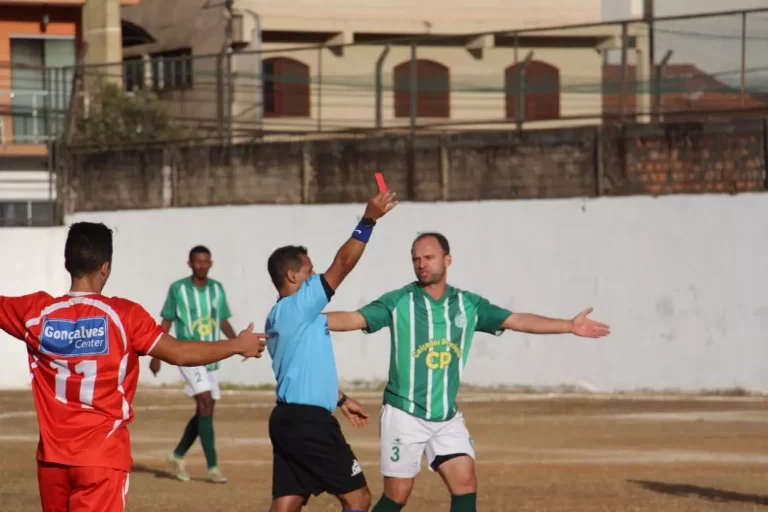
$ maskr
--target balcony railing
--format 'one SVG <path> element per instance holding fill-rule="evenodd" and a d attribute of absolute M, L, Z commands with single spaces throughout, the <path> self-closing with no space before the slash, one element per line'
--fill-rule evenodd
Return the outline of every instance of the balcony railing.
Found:
<path fill-rule="evenodd" d="M 0 90 L 0 144 L 44 144 L 63 133 L 69 100 L 56 95 L 52 95 L 50 91 L 40 90 Z"/>

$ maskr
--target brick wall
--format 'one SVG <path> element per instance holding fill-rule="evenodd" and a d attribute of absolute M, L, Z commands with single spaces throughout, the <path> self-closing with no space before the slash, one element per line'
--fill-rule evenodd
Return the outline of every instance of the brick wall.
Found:
<path fill-rule="evenodd" d="M 554 198 L 605 195 L 704 193 L 731 193 L 766 190 L 766 122 L 750 120 L 738 123 L 690 123 L 593 127 L 532 131 L 470 131 L 454 134 L 373 137 L 369 138 L 244 144 L 227 148 L 208 146 L 126 150 L 95 154 L 68 152 L 60 171 L 66 185 L 70 211 L 78 211 L 234 204 L 340 203 L 365 201 L 375 190 L 373 173 L 383 171 L 389 184 L 405 200 L 420 201 Z"/>

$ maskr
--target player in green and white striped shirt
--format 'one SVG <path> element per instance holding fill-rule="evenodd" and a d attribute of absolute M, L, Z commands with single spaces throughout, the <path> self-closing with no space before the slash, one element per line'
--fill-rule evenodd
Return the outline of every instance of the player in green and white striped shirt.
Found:
<path fill-rule="evenodd" d="M 177 340 L 213 341 L 220 339 L 219 330 L 229 339 L 235 338 L 236 334 L 228 320 L 231 314 L 223 287 L 219 282 L 207 277 L 212 265 L 210 250 L 203 246 L 196 246 L 190 251 L 188 264 L 192 270 L 191 276 L 178 280 L 171 284 L 161 313 L 163 329 L 168 333 L 173 324 Z M 191 478 L 185 471 L 183 458 L 199 435 L 208 466 L 208 479 L 217 483 L 225 483 L 227 480 L 218 468 L 214 439 L 213 416 L 215 401 L 220 399 L 218 371 L 221 364 L 215 363 L 207 366 L 193 367 L 178 367 L 187 384 L 186 395 L 195 397 L 196 413 L 188 423 L 181 441 L 168 458 L 176 478 L 186 482 Z M 150 368 L 156 376 L 160 368 L 160 360 L 152 358 Z"/>
<path fill-rule="evenodd" d="M 482 296 L 447 285 L 447 269 L 451 263 L 450 247 L 446 238 L 438 233 L 424 233 L 415 240 L 412 247 L 412 260 L 417 281 L 386 294 L 355 312 L 332 312 L 327 314 L 329 329 L 333 331 L 363 330 L 370 334 L 386 327 L 390 329 L 391 349 L 389 375 L 381 418 L 381 471 L 385 478 L 383 496 L 371 512 L 399 512 L 406 503 L 420 468 L 422 456 L 426 455 L 429 468 L 440 473 L 452 495 L 450 512 L 475 512 L 476 506 L 475 453 L 471 437 L 456 404 L 456 398 L 475 332 L 482 332 L 499 335 L 506 329 L 535 334 L 571 333 L 580 336 L 595 338 L 608 335 L 608 326 L 587 318 L 591 307 L 570 320 L 553 319 L 527 313 L 516 313 L 492 304 Z"/>

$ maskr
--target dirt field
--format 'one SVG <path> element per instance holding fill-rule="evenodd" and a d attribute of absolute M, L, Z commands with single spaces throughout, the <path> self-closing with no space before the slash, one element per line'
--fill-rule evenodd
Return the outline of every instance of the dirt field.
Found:
<path fill-rule="evenodd" d="M 743 511 L 768 510 L 768 411 L 762 399 L 726 398 L 691 399 L 683 398 L 652 399 L 565 397 L 472 392 L 463 394 L 460 404 L 474 438 L 479 460 L 479 511 L 612 511 Z M 140 389 L 135 404 L 137 418 L 131 427 L 135 465 L 132 475 L 128 510 L 132 512 L 239 512 L 267 512 L 271 479 L 271 450 L 265 425 L 273 403 L 273 392 L 227 392 L 217 406 L 215 425 L 220 466 L 231 481 L 224 486 L 204 482 L 205 466 L 199 441 L 188 455 L 188 470 L 201 480 L 184 483 L 170 480 L 163 459 L 175 445 L 192 411 L 192 403 L 178 390 Z M 21 392 L 0 392 L 0 511 L 22 512 L 39 510 L 34 457 L 38 437 L 30 393 Z M 344 430 L 363 465 L 376 500 L 382 489 L 378 470 L 377 423 L 356 431 L 342 419 Z M 407 510 L 448 510 L 449 498 L 438 476 L 423 469 Z M 378 418 L 380 392 L 351 393 L 368 407 L 373 417 Z M 334 498 L 323 496 L 310 500 L 309 512 L 339 510 Z"/>

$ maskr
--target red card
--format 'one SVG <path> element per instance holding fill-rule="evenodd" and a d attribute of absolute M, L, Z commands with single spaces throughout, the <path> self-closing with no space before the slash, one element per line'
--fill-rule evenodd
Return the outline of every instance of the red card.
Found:
<path fill-rule="evenodd" d="M 387 187 L 383 177 L 382 173 L 376 173 L 375 175 L 379 190 L 382 193 L 387 192 Z"/>

